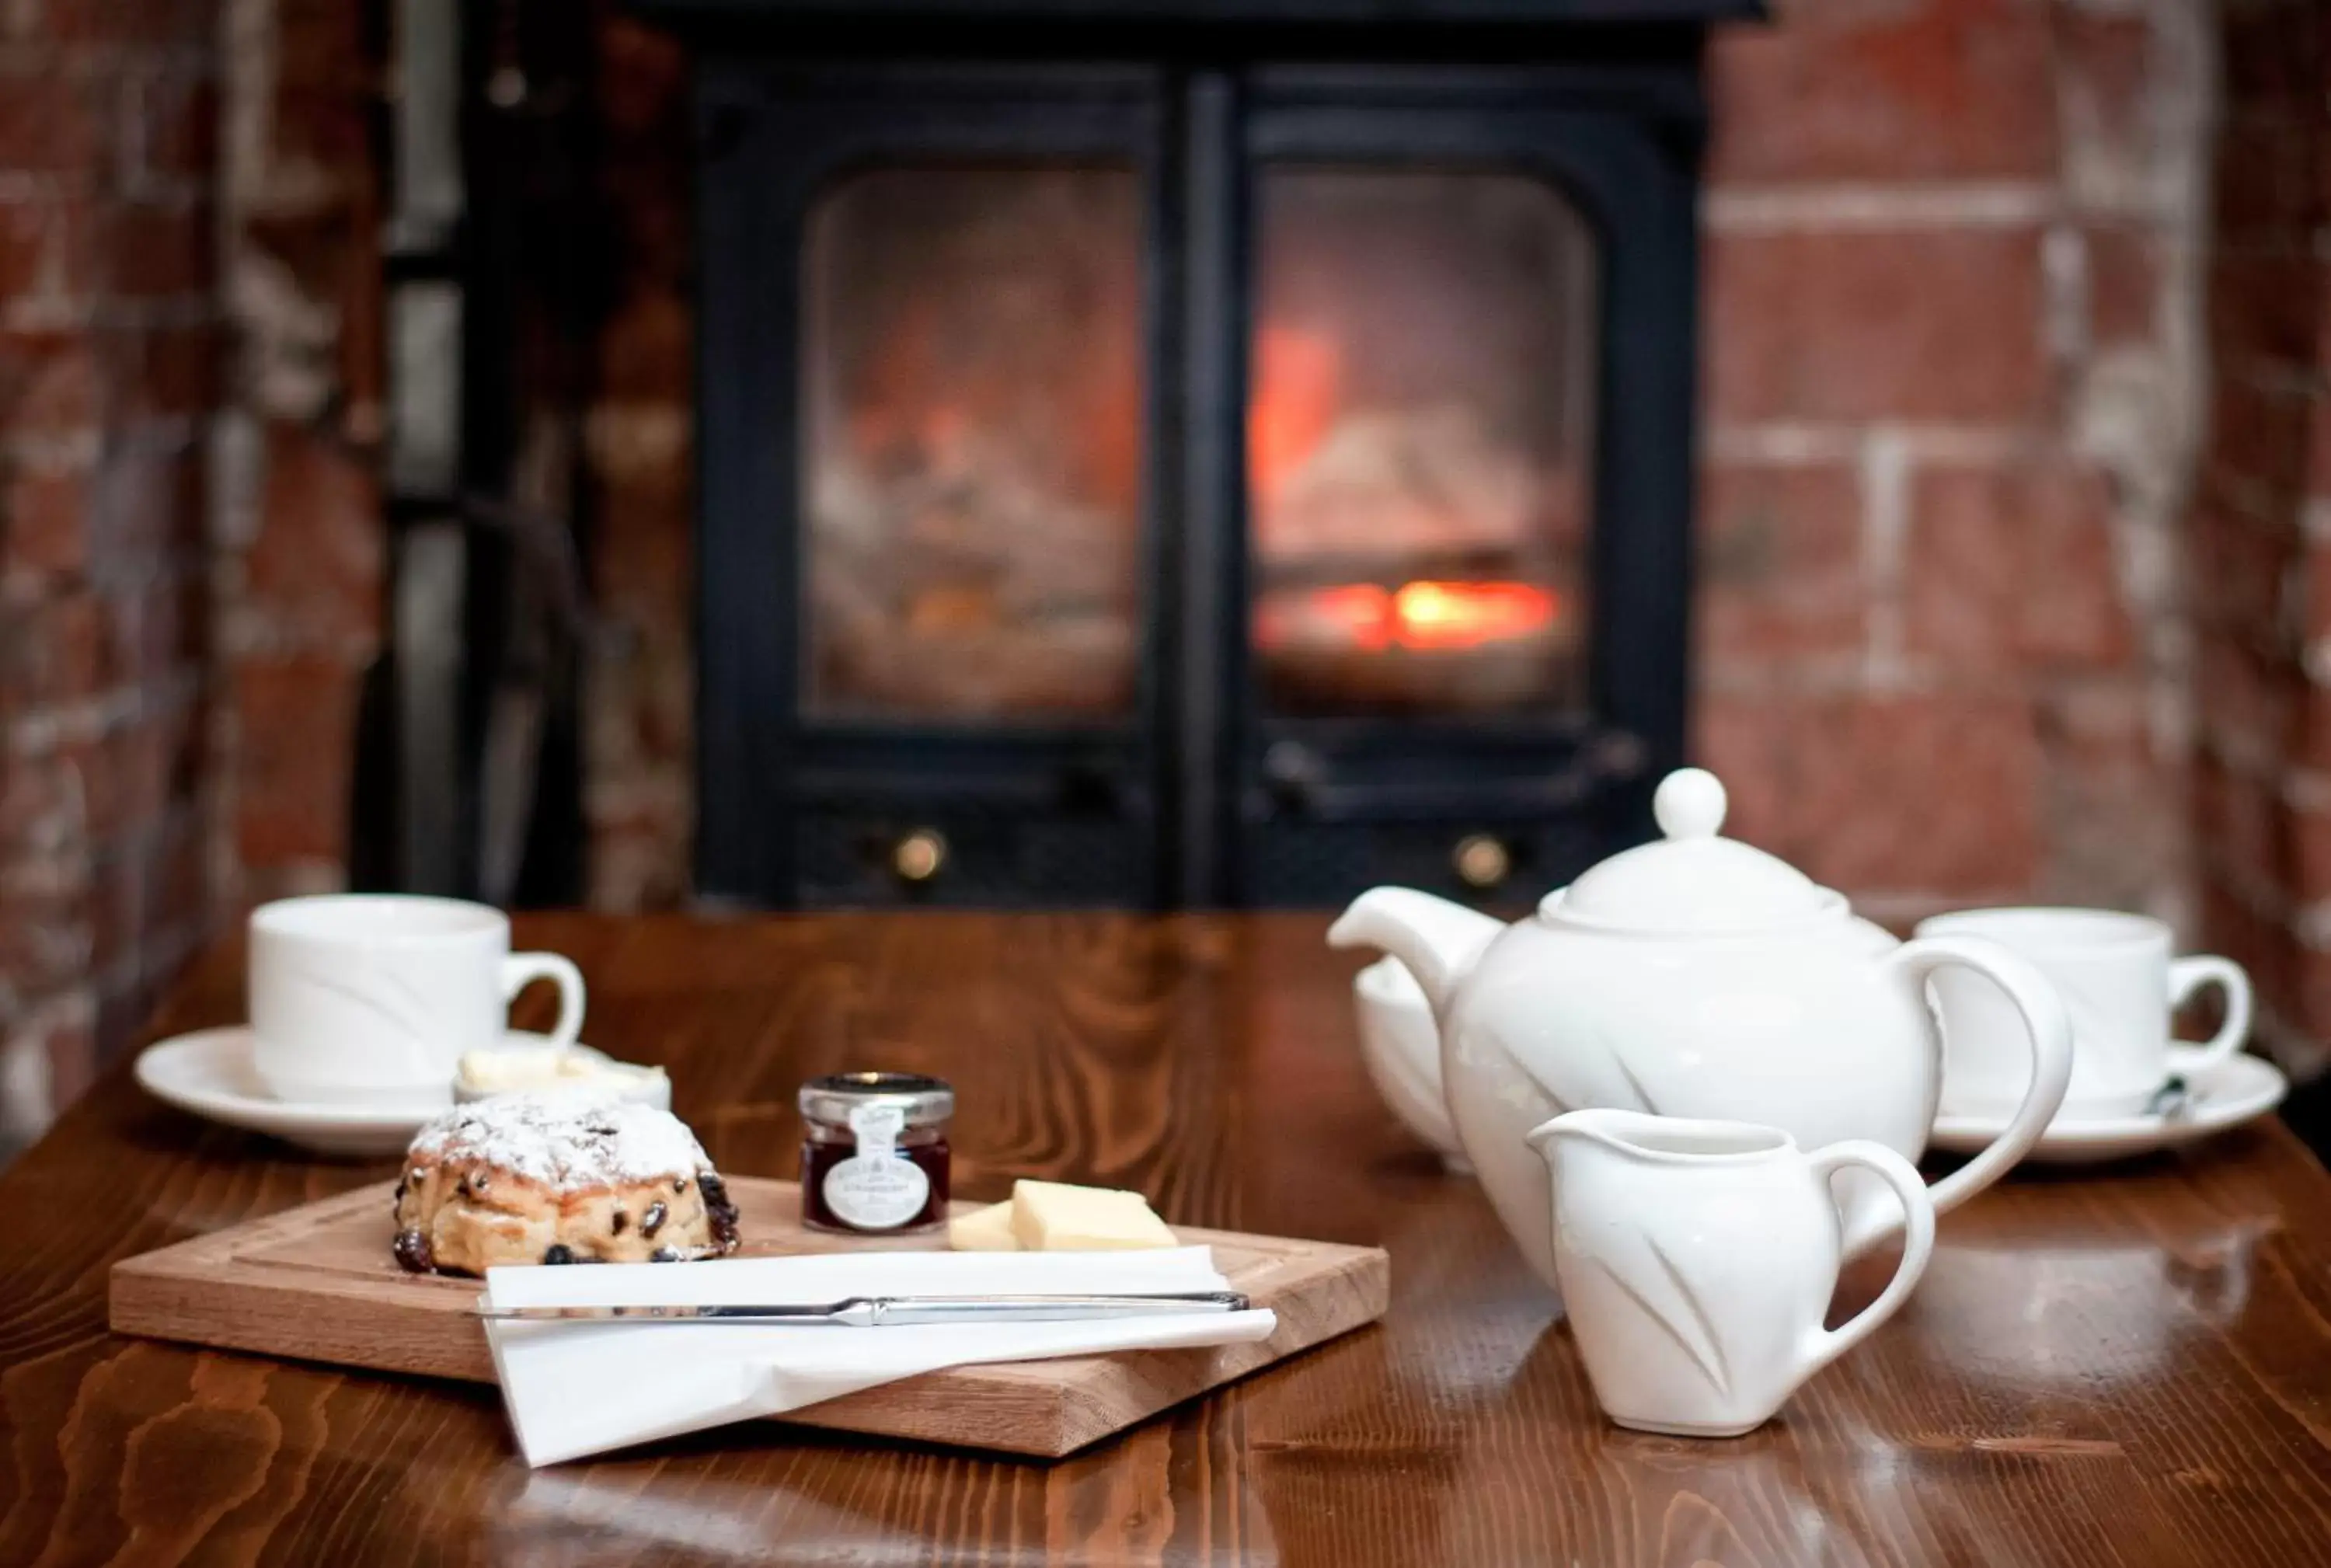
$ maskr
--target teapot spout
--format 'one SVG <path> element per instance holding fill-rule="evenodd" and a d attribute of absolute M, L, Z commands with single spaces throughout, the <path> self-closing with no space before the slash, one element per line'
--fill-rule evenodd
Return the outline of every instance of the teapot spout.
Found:
<path fill-rule="evenodd" d="M 1369 946 L 1388 952 L 1408 968 L 1424 992 L 1437 1017 L 1443 1013 L 1460 980 L 1470 972 L 1490 940 L 1505 928 L 1498 921 L 1454 902 L 1414 889 L 1385 887 L 1372 889 L 1356 898 L 1329 929 L 1328 943 L 1337 947 Z"/>

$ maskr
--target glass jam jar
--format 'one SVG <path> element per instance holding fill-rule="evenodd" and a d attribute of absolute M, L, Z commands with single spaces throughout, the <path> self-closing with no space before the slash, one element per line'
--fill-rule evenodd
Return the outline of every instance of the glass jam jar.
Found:
<path fill-rule="evenodd" d="M 804 1223 L 811 1229 L 860 1235 L 907 1235 L 932 1231 L 944 1223 L 949 1208 L 951 1152 L 947 1127 L 955 1107 L 955 1091 L 945 1080 L 926 1075 L 884 1072 L 823 1075 L 803 1085 L 798 1096 L 804 1131 L 801 1177 Z"/>

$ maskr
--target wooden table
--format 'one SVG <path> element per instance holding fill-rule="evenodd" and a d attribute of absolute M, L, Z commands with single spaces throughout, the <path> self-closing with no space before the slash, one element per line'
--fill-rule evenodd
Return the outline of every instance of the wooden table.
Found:
<path fill-rule="evenodd" d="M 323 1164 L 151 1104 L 117 1070 L 0 1180 L 0 1564 L 214 1563 L 1198 1563 L 1375 1564 L 2322 1563 L 2331 1555 L 2331 1178 L 2276 1124 L 2170 1159 L 2098 1175 L 2022 1177 L 1946 1219 L 1930 1275 L 1905 1313 L 1746 1440 L 1697 1444 L 1622 1433 L 1598 1420 L 1572 1345 L 1471 1183 L 1446 1177 L 1375 1104 L 1356 1065 L 1346 956 L 1324 952 L 1316 918 L 931 916 L 708 921 L 544 917 L 521 922 L 522 943 L 573 954 L 592 984 L 588 1040 L 672 1068 L 678 1106 L 727 1171 L 794 1174 L 794 1087 L 808 1073 L 876 1063 L 946 1074 L 960 1087 L 958 1177 L 971 1196 L 999 1194 L 1023 1172 L 1142 1186 L 1173 1220 L 1384 1244 L 1394 1259 L 1390 1319 L 1062 1463 L 1008 1461 L 755 1426 L 534 1474 L 514 1458 L 493 1393 L 113 1338 L 102 1326 L 105 1270 L 113 1259 L 379 1178 L 384 1168 Z M 240 951 L 207 956 L 156 1021 L 160 1033 L 238 1017 Z M 1882 1259 L 1849 1278 L 1841 1310 L 1874 1290 Z"/>

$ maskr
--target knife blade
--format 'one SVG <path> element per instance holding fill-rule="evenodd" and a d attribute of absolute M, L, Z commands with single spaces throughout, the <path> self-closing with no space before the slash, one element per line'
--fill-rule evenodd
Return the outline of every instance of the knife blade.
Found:
<path fill-rule="evenodd" d="M 821 1303 L 690 1305 L 637 1304 L 563 1307 L 475 1307 L 471 1316 L 487 1322 L 537 1323 L 709 1324 L 867 1326 L 1061 1321 L 1134 1316 L 1237 1312 L 1249 1309 L 1250 1299 L 1241 1292 L 1104 1295 L 1035 1295 L 851 1297 Z"/>

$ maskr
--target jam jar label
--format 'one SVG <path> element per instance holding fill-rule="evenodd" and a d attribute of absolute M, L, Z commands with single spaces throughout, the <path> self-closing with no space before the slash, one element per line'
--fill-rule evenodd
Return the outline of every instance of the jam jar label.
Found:
<path fill-rule="evenodd" d="M 835 1164 L 825 1175 L 822 1193 L 833 1215 L 852 1228 L 868 1231 L 890 1230 L 908 1223 L 922 1212 L 930 1196 L 930 1180 L 917 1164 L 898 1155 L 895 1143 L 903 1125 L 903 1113 L 895 1107 L 869 1106 L 853 1108 L 848 1119 L 857 1140 L 858 1154 Z"/>

